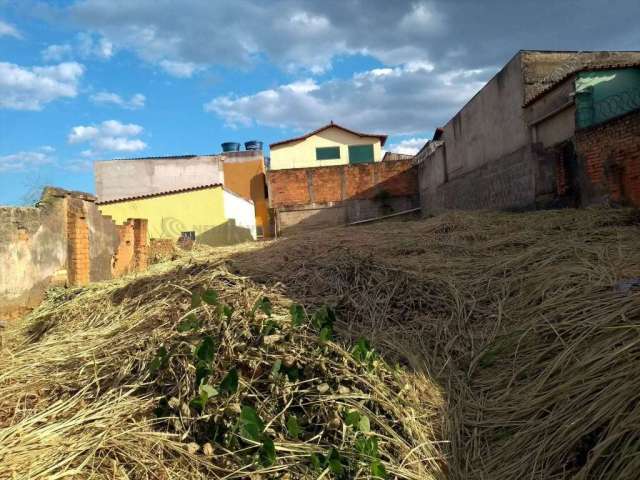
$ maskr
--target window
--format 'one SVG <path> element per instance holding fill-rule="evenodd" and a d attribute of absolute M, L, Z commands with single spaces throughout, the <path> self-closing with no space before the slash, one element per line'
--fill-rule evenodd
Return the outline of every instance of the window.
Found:
<path fill-rule="evenodd" d="M 349 146 L 349 164 L 355 164 L 370 163 L 374 161 L 373 144 L 367 145 L 355 145 Z"/>
<path fill-rule="evenodd" d="M 320 147 L 316 149 L 316 159 L 320 161 L 321 160 L 329 160 L 340 159 L 340 147 Z"/>

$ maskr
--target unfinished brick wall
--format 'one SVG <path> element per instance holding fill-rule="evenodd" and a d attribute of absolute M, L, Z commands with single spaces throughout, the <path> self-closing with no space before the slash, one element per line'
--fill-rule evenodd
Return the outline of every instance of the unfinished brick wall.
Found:
<path fill-rule="evenodd" d="M 89 236 L 89 230 L 85 214 L 81 205 L 70 203 L 67 213 L 67 247 L 68 281 L 70 285 L 84 285 L 90 282 Z"/>
<path fill-rule="evenodd" d="M 146 219 L 130 219 L 122 225 L 117 226 L 119 240 L 119 244 L 112 260 L 112 273 L 113 277 L 119 277 L 128 273 L 145 271 L 148 266 L 148 254 L 147 231 L 148 223 Z"/>
<path fill-rule="evenodd" d="M 410 210 L 419 206 L 417 171 L 409 158 L 403 160 L 379 162 L 366 164 L 279 170 L 270 171 L 267 177 L 269 188 L 271 206 L 275 209 L 278 231 L 291 233 L 304 230 L 344 224 Z"/>
<path fill-rule="evenodd" d="M 407 196 L 416 195 L 418 191 L 417 173 L 410 159 L 404 160 L 380 162 L 366 164 L 280 170 L 273 170 L 269 172 L 268 179 L 271 207 L 277 207 L 318 203 L 339 202 L 354 199 L 374 199 L 383 190 L 391 196 Z"/>
<path fill-rule="evenodd" d="M 640 111 L 636 111 L 600 125 L 577 131 L 575 137 L 576 152 L 585 177 L 581 183 L 581 193 L 583 197 L 583 203 L 598 203 L 604 201 L 629 204 L 640 207 Z"/>

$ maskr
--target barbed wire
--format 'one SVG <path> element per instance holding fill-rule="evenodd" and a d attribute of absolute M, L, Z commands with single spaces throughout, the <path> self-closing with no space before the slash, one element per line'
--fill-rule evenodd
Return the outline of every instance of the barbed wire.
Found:
<path fill-rule="evenodd" d="M 632 89 L 611 95 L 594 103 L 593 107 L 597 117 L 600 118 L 611 118 L 639 108 L 640 108 L 640 89 Z"/>

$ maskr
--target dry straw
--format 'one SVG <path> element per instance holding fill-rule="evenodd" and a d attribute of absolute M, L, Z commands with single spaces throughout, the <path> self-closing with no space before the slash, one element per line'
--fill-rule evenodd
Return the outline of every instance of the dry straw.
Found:
<path fill-rule="evenodd" d="M 170 264 L 158 265 L 149 275 L 76 289 L 54 291 L 10 338 L 11 347 L 0 359 L 0 478 L 48 479 L 65 478 L 304 478 L 370 478 L 375 475 L 408 479 L 439 478 L 442 462 L 434 420 L 442 398 L 427 379 L 387 365 L 362 341 L 353 352 L 330 338 L 331 309 L 320 309 L 318 314 L 291 307 L 291 301 L 228 272 L 220 261 L 207 259 L 201 250 Z M 312 321 L 325 327 L 322 336 Z"/>
<path fill-rule="evenodd" d="M 640 356 L 640 293 L 635 286 L 640 275 L 640 214 L 632 210 L 595 209 L 518 213 L 456 213 L 419 221 L 396 221 L 309 233 L 271 243 L 191 253 L 144 276 L 54 294 L 8 339 L 12 346 L 0 358 L 0 478 L 333 478 L 337 450 L 347 478 L 370 478 L 378 460 L 389 478 L 514 479 L 636 479 L 640 470 L 640 391 L 637 375 Z M 206 383 L 217 390 L 201 414 L 188 405 L 196 396 L 194 355 L 206 335 L 215 340 L 215 356 Z M 321 342 L 318 325 L 292 325 L 291 302 L 304 305 L 308 317 L 326 305 L 335 307 L 340 341 Z M 191 293 L 201 287 L 218 293 L 215 301 L 192 304 Z M 175 328 L 192 312 L 202 324 L 182 333 Z M 251 440 L 251 412 L 243 407 L 253 407 L 264 429 Z M 352 352 L 355 339 L 365 336 L 383 357 L 376 358 L 363 343 Z M 237 391 L 224 390 L 235 382 L 223 380 L 235 366 L 239 376 Z M 295 440 L 289 418 L 295 416 L 303 433 Z M 227 431 L 221 440 L 205 428 L 223 425 Z M 153 412 L 162 404 L 171 419 L 157 419 Z M 377 438 L 376 455 L 362 454 L 373 442 Z M 148 375 L 153 360 L 160 366 L 154 375 Z M 168 350 L 168 360 L 158 351 L 162 345 Z"/>
<path fill-rule="evenodd" d="M 235 256 L 235 269 L 265 283 L 281 282 L 283 294 L 309 306 L 329 301 L 337 306 L 342 333 L 356 337 L 364 334 L 393 361 L 398 360 L 416 372 L 423 372 L 442 389 L 445 400 L 441 423 L 450 479 L 640 479 L 640 384 L 637 379 L 640 362 L 640 212 L 622 209 L 590 209 L 520 213 L 453 213 L 422 221 L 392 222 L 308 234 L 282 241 L 268 249 Z"/>

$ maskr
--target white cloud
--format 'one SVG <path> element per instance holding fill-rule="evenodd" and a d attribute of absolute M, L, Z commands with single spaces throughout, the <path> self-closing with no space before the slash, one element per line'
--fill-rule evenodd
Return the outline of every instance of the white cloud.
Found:
<path fill-rule="evenodd" d="M 130 138 L 138 136 L 143 133 L 143 127 L 135 124 L 124 124 L 116 120 L 108 120 L 96 125 L 82 125 L 73 127 L 68 136 L 68 143 L 72 144 L 89 143 L 92 148 L 81 152 L 81 155 L 87 157 L 96 155 L 96 151 L 112 151 L 129 152 L 142 150 L 147 148 L 147 144 L 138 138 Z"/>
<path fill-rule="evenodd" d="M 251 95 L 238 96 L 230 95 L 216 97 L 204 105 L 204 109 L 219 116 L 230 126 L 248 126 L 255 124 L 304 130 L 311 130 L 332 120 L 353 129 L 400 135 L 406 135 L 429 132 L 446 122 L 466 101 L 482 87 L 493 70 L 471 70 L 439 71 L 429 64 L 411 62 L 394 68 L 380 68 L 357 73 L 347 79 L 337 79 L 321 82 L 307 80 L 260 91 Z"/>
<path fill-rule="evenodd" d="M 183 78 L 189 78 L 197 71 L 202 68 L 194 63 L 190 62 L 183 62 L 166 60 L 162 60 L 159 64 L 162 69 L 169 74 L 176 77 Z"/>
<path fill-rule="evenodd" d="M 76 23 L 112 42 L 115 48 L 131 50 L 144 61 L 155 65 L 173 76 L 189 77 L 210 65 L 250 68 L 265 59 L 293 72 L 300 69 L 316 74 L 327 71 L 336 57 L 355 54 L 371 55 L 392 65 L 404 62 L 410 58 L 429 59 L 426 46 L 433 35 L 439 35 L 446 20 L 438 3 L 412 3 L 407 0 L 399 0 L 390 5 L 387 0 L 362 0 L 322 3 L 311 0 L 274 0 L 267 3 L 254 0 L 238 2 L 208 2 L 200 0 L 185 0 L 178 3 L 164 2 L 160 8 L 156 0 L 142 0 L 130 1 L 78 0 L 62 11 Z"/>
<path fill-rule="evenodd" d="M 21 40 L 22 36 L 21 34 L 16 27 L 0 19 L 0 37 L 7 36 L 16 38 Z"/>
<path fill-rule="evenodd" d="M 67 44 L 52 44 L 47 47 L 41 51 L 41 56 L 45 62 L 52 62 L 61 61 L 68 58 L 72 57 L 73 51 L 71 45 Z"/>
<path fill-rule="evenodd" d="M 111 104 L 122 108 L 131 110 L 143 108 L 145 105 L 146 97 L 142 94 L 138 93 L 131 96 L 128 100 L 113 92 L 100 92 L 90 96 L 90 98 L 94 103 L 101 104 Z"/>
<path fill-rule="evenodd" d="M 77 35 L 75 48 L 80 56 L 85 57 L 83 58 L 96 57 L 102 59 L 108 59 L 112 57 L 114 53 L 113 43 L 103 36 L 96 41 L 93 35 L 85 32 L 82 32 Z"/>
<path fill-rule="evenodd" d="M 88 159 L 84 158 L 85 159 L 74 159 L 70 161 L 66 162 L 64 166 L 65 170 L 76 173 L 82 173 L 91 172 L 93 169 L 93 164 L 94 164 L 93 160 Z"/>
<path fill-rule="evenodd" d="M 20 110 L 41 110 L 45 104 L 60 98 L 71 98 L 77 96 L 79 82 L 85 70 L 83 65 L 73 62 L 69 62 L 43 67 L 23 67 L 10 63 L 0 62 L 0 108 Z"/>
<path fill-rule="evenodd" d="M 388 151 L 395 153 L 399 153 L 403 154 L 414 155 L 429 141 L 429 138 L 420 138 L 412 137 L 414 138 L 405 139 L 397 143 L 388 145 Z"/>
<path fill-rule="evenodd" d="M 41 150 L 48 153 L 51 153 L 55 151 L 55 148 L 49 145 L 45 145 L 45 146 L 40 147 Z"/>
<path fill-rule="evenodd" d="M 22 151 L 17 153 L 1 156 L 0 157 L 0 172 L 21 171 L 25 171 L 54 163 L 54 158 L 47 153 L 43 153 L 42 151 Z"/>
<path fill-rule="evenodd" d="M 48 46 L 40 52 L 42 57 L 45 62 L 58 62 L 67 59 L 78 57 L 85 59 L 97 58 L 103 60 L 109 60 L 114 54 L 114 48 L 113 43 L 104 37 L 99 38 L 96 40 L 93 35 L 83 32 L 77 35 L 73 43 L 56 44 L 52 44 Z"/>

